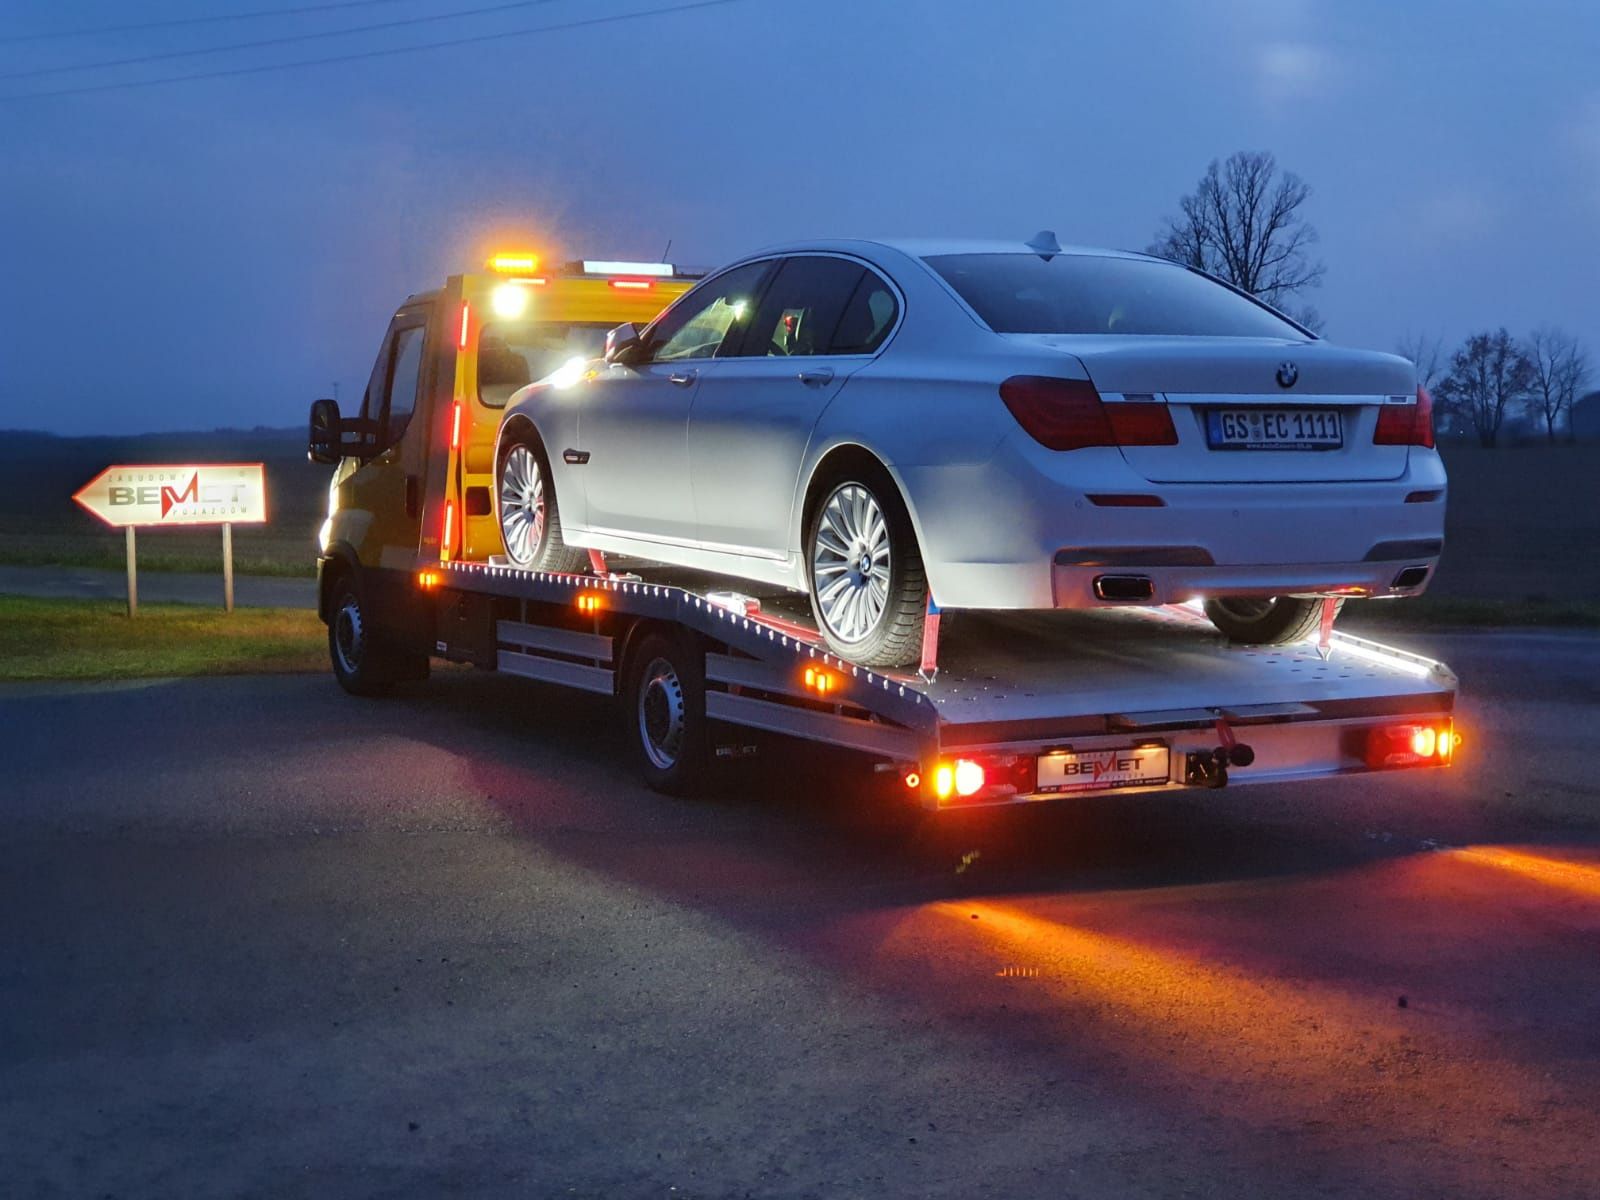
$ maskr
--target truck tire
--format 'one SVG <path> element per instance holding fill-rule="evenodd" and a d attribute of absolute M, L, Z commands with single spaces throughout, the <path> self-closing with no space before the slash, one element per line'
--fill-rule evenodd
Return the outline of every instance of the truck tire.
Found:
<path fill-rule="evenodd" d="M 1238 644 L 1277 645 L 1298 643 L 1310 637 L 1319 627 L 1323 600 L 1317 598 L 1280 596 L 1256 598 L 1217 598 L 1204 601 L 1204 611 L 1213 624 L 1231 641 Z M 1337 600 L 1335 614 L 1343 607 L 1344 600 Z"/>
<path fill-rule="evenodd" d="M 331 602 L 328 608 L 328 641 L 330 661 L 336 680 L 349 693 L 361 696 L 383 695 L 399 681 L 426 679 L 430 670 L 427 655 L 400 649 L 371 626 L 369 607 L 358 577 L 347 569 L 336 578 L 330 590 Z"/>
<path fill-rule="evenodd" d="M 806 562 L 813 617 L 831 648 L 840 656 L 865 667 L 901 667 L 919 662 L 928 591 L 924 566 L 908 512 L 888 472 L 863 465 L 838 473 L 821 490 L 806 523 Z"/>
<path fill-rule="evenodd" d="M 688 795 L 703 785 L 708 769 L 709 744 L 705 708 L 704 654 L 686 638 L 650 632 L 630 652 L 621 698 L 624 729 L 647 785 L 656 791 L 673 795 Z"/>
<path fill-rule="evenodd" d="M 506 556 L 518 566 L 549 572 L 576 573 L 586 570 L 589 562 L 587 551 L 567 546 L 563 539 L 559 508 L 546 452 L 537 434 L 527 433 L 508 441 L 503 449 L 496 476 L 496 512 Z"/>

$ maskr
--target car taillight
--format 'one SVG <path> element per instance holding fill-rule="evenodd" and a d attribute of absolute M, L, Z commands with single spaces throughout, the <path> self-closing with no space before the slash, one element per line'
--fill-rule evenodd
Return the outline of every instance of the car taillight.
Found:
<path fill-rule="evenodd" d="M 1177 436 L 1167 404 L 1155 402 L 1132 402 L 1105 404 L 1090 381 L 1033 376 L 1014 376 L 1000 384 L 1000 398 L 1024 430 L 1042 445 L 1053 450 L 1069 450 L 1097 446 L 1176 445 Z"/>
<path fill-rule="evenodd" d="M 1385 405 L 1381 408 L 1373 440 L 1376 445 L 1415 445 L 1433 449 L 1435 443 L 1432 414 L 1433 402 L 1426 388 L 1419 386 L 1415 405 Z"/>

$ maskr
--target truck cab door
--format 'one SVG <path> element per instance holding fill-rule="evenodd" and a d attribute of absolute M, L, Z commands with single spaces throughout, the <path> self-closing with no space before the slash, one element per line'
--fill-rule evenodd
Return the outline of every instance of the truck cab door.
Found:
<path fill-rule="evenodd" d="M 371 445 L 359 459 L 344 462 L 336 479 L 337 502 L 330 521 L 329 542 L 348 543 L 371 580 L 382 580 L 386 575 L 404 576 L 390 581 L 408 586 L 422 534 L 423 486 L 427 453 L 427 420 L 417 412 L 422 397 L 427 350 L 429 313 L 425 306 L 403 308 L 393 319 L 383 342 L 359 413 L 370 432 Z"/>

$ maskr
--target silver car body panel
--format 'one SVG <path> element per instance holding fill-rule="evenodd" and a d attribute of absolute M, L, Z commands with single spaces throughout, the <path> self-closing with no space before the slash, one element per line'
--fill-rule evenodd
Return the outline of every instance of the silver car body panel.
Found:
<path fill-rule="evenodd" d="M 923 254 L 1018 252 L 1017 243 L 831 241 L 763 251 L 729 266 L 805 254 L 854 258 L 890 283 L 901 307 L 895 328 L 871 356 L 682 359 L 638 367 L 602 364 L 572 387 L 532 384 L 512 397 L 501 434 L 532 424 L 547 448 L 567 543 L 802 590 L 805 499 L 817 473 L 837 451 L 865 452 L 881 463 L 899 487 L 917 535 L 934 599 L 941 607 L 1003 609 L 1095 606 L 1092 579 L 1117 569 L 1117 562 L 1062 566 L 1056 558 L 1084 547 L 1203 547 L 1211 563 L 1150 569 L 1157 604 L 1212 594 L 1307 592 L 1390 595 L 1421 591 L 1391 586 L 1404 565 L 1433 568 L 1443 536 L 1445 473 L 1439 455 L 1428 447 L 1371 445 L 1379 403 L 1408 402 L 1416 390 L 1411 365 L 1394 356 L 1342 349 L 1311 337 L 1275 339 L 995 334 L 925 261 Z M 1091 380 L 1109 404 L 1133 394 L 1167 401 L 1180 437 L 1177 447 L 1092 447 L 1065 452 L 1046 449 L 1025 432 L 997 396 L 1002 380 L 1027 374 Z M 1216 453 L 1205 445 L 1201 414 L 1216 405 L 1339 406 L 1345 413 L 1345 452 Z M 1399 543 L 1436 547 L 1405 561 L 1370 560 L 1376 546 Z M 1301 386 L 1275 393 L 1270 368 L 1283 359 L 1299 364 Z M 1102 507 L 1092 496 L 1154 495 L 1159 507 Z M 720 271 L 676 302 L 684 305 L 717 281 Z M 1121 252 L 1066 249 L 1061 252 L 1142 258 Z"/>

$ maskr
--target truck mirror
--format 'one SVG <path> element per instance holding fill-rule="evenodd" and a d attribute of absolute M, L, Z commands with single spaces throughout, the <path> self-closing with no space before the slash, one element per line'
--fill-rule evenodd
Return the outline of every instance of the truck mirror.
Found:
<path fill-rule="evenodd" d="M 337 464 L 343 455 L 342 436 L 342 422 L 337 402 L 331 399 L 317 399 L 311 406 L 309 423 L 308 458 L 313 462 L 323 464 Z"/>
<path fill-rule="evenodd" d="M 625 323 L 614 328 L 607 333 L 604 359 L 609 363 L 613 362 L 625 365 L 634 360 L 643 344 L 639 329 L 633 323 Z"/>

